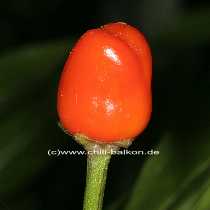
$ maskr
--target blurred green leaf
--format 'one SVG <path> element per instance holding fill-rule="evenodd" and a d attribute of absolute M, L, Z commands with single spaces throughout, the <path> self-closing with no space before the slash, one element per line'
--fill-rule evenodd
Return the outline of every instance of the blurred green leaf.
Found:
<path fill-rule="evenodd" d="M 194 136 L 195 141 L 192 140 L 192 136 L 182 136 L 182 139 L 175 135 L 168 134 L 162 139 L 159 147 L 160 155 L 157 157 L 152 157 L 148 159 L 143 168 L 136 183 L 128 204 L 125 210 L 135 210 L 139 209 L 144 210 L 155 210 L 180 209 L 176 206 L 175 208 L 172 207 L 176 204 L 177 206 L 179 202 L 186 205 L 183 209 L 187 210 L 191 210 L 193 205 L 189 205 L 192 201 L 194 202 L 197 197 L 204 183 L 210 179 L 210 160 L 209 156 L 210 144 L 208 141 L 210 134 L 207 130 L 205 134 L 198 134 L 201 136 Z M 187 142 L 182 145 L 181 147 L 182 142 Z M 190 197 L 194 195 L 194 198 Z"/>
<path fill-rule="evenodd" d="M 206 202 L 202 199 L 206 199 L 205 198 L 208 194 L 209 196 L 208 191 L 210 186 L 209 185 L 209 178 L 206 178 L 207 181 L 203 183 L 199 182 L 199 186 L 197 187 L 192 185 L 193 189 L 191 189 L 191 192 L 183 194 L 180 200 L 176 201 L 172 207 L 170 207 L 170 209 L 175 210 L 199 210 L 203 209 L 208 210 L 210 205 L 209 198 L 207 202 Z M 205 195 L 205 194 L 207 190 L 207 195 Z M 208 175 L 209 177 L 209 172 Z"/>
<path fill-rule="evenodd" d="M 6 53 L 0 56 L 0 67 L 1 71 L 0 84 L 0 92 L 1 96 L 0 103 L 0 115 L 5 114 L 6 110 L 11 109 L 11 105 L 19 103 L 21 96 L 26 99 L 22 102 L 27 103 L 27 98 L 30 98 L 30 94 L 34 93 L 36 91 L 38 94 L 43 92 L 42 88 L 43 88 L 42 84 L 49 80 L 50 75 L 56 74 L 55 67 L 64 60 L 64 57 L 68 55 L 68 51 L 72 45 L 71 40 L 70 42 L 64 41 L 56 41 L 58 42 L 46 43 L 42 44 L 23 47 L 12 52 Z"/>
<path fill-rule="evenodd" d="M 72 46 L 72 41 L 68 42 L 64 41 L 50 43 L 31 46 L 21 48 L 12 53 L 8 53 L 0 56 L 0 67 L 1 71 L 0 84 L 0 114 L 1 118 L 0 133 L 1 134 L 0 141 L 0 195 L 1 199 L 13 196 L 26 187 L 40 171 L 45 170 L 49 167 L 49 158 L 47 154 L 47 150 L 56 140 L 56 132 L 52 133 L 48 132 L 58 126 L 56 124 L 55 113 L 51 113 L 54 108 L 55 104 L 50 104 L 53 90 L 47 86 L 52 82 L 51 76 L 56 73 L 58 65 L 63 65 L 64 57 L 68 55 L 69 48 Z"/>
<path fill-rule="evenodd" d="M 196 204 L 194 209 L 197 210 L 209 210 L 210 208 L 210 204 L 209 200 L 210 196 L 210 182 L 208 179 L 208 182 L 204 184 L 204 185 L 201 196 L 200 196 L 198 201 L 197 204 Z"/>

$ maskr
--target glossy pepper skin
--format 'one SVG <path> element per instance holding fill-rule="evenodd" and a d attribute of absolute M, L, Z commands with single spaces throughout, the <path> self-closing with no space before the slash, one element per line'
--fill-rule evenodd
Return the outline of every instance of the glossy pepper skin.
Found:
<path fill-rule="evenodd" d="M 100 28 L 87 31 L 79 40 L 74 47 L 67 60 L 63 70 L 59 84 L 58 93 L 57 108 L 60 121 L 65 130 L 72 134 L 82 134 L 95 141 L 109 143 L 132 139 L 138 135 L 144 130 L 148 123 L 150 118 L 152 107 L 151 82 L 152 72 L 152 61 L 149 47 L 143 35 L 135 28 L 122 22 L 106 24 Z"/>

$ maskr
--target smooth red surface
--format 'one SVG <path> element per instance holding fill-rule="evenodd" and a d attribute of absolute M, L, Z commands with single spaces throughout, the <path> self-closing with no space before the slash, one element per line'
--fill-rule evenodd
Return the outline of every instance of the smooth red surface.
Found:
<path fill-rule="evenodd" d="M 70 134 L 80 133 L 85 135 L 94 140 L 104 142 L 112 142 L 129 139 L 133 138 L 142 132 L 148 123 L 150 118 L 152 108 L 151 85 L 151 78 L 152 74 L 151 67 L 151 56 L 149 47 L 143 35 L 136 29 L 124 23 L 111 23 L 100 28 L 87 31 L 78 41 L 70 54 L 68 58 L 61 76 L 58 91 L 58 95 L 57 108 L 61 124 Z"/>

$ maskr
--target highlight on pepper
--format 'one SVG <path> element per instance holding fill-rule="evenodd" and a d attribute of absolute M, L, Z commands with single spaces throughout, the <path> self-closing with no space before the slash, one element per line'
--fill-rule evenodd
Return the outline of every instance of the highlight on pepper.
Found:
<path fill-rule="evenodd" d="M 152 61 L 150 49 L 144 35 L 137 29 L 125 23 L 118 22 L 108 24 L 96 29 L 88 30 L 77 42 L 68 57 L 61 76 L 58 89 L 57 108 L 60 122 L 65 130 L 71 134 L 81 134 L 86 136 L 91 140 L 103 143 L 112 143 L 127 140 L 132 140 L 144 130 L 150 119 L 152 108 L 152 95 L 151 90 L 152 68 Z"/>

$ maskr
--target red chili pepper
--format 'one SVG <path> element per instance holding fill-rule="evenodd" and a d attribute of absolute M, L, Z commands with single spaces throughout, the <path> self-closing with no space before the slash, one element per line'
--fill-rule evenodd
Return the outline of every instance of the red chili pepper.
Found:
<path fill-rule="evenodd" d="M 74 134 L 80 133 L 94 140 L 101 142 L 113 142 L 132 139 L 142 132 L 148 123 L 150 118 L 152 108 L 151 85 L 152 68 L 151 67 L 151 55 L 149 47 L 143 35 L 135 28 L 124 23 L 119 22 L 105 25 L 100 28 L 87 31 L 79 40 L 74 47 L 68 58 L 61 76 L 58 92 L 58 99 L 57 108 L 61 124 L 69 133 Z"/>

